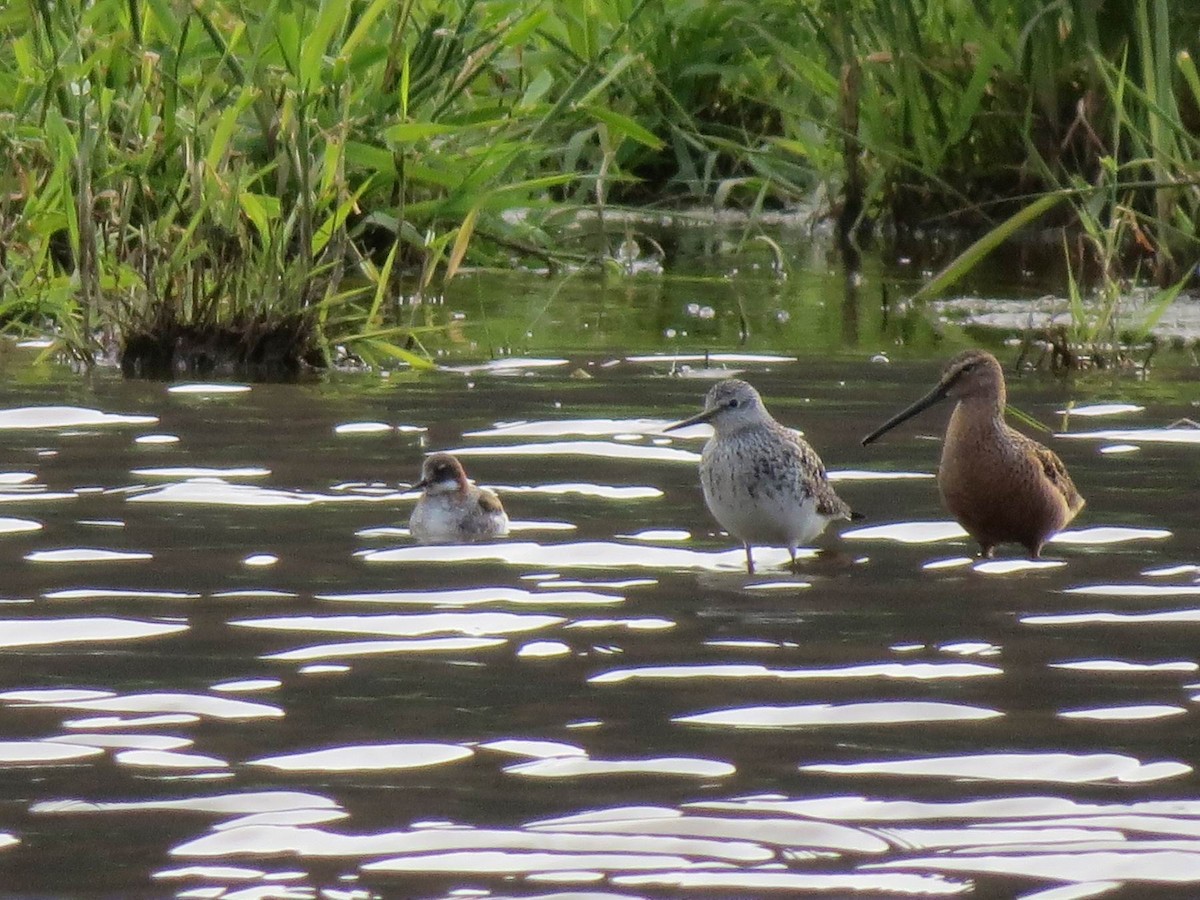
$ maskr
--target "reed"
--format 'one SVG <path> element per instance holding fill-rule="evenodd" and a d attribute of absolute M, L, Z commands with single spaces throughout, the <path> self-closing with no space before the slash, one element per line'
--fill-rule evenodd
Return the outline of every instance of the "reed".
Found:
<path fill-rule="evenodd" d="M 0 146 L 10 164 L 0 171 L 0 319 L 12 328 L 51 328 L 67 351 L 86 363 L 103 351 L 127 357 L 140 346 L 145 370 L 257 365 L 290 339 L 287 368 L 328 363 L 344 351 L 373 363 L 430 364 L 425 345 L 437 332 L 414 311 L 467 266 L 576 265 L 613 259 L 633 232 L 603 216 L 612 205 L 736 206 L 750 213 L 801 202 L 841 219 L 846 236 L 884 224 L 895 232 L 954 224 L 984 236 L 934 287 L 942 290 L 997 243 L 1046 224 L 1075 228 L 1096 269 L 1114 280 L 1136 274 L 1174 285 L 1199 257 L 1200 77 L 1192 60 L 1200 13 L 1162 0 L 1130 0 L 1114 12 L 1088 0 L 864 0 L 820 6 L 781 0 L 567 0 L 547 5 L 504 0 L 272 0 L 257 6 L 226 0 L 171 4 L 156 0 L 16 0 L 0 11 Z M 578 229 L 576 211 L 597 210 L 599 229 Z"/>

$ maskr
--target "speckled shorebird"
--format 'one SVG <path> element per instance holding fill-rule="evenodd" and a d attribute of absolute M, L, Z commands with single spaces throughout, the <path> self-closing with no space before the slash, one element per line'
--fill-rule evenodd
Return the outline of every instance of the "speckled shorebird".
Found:
<path fill-rule="evenodd" d="M 506 535 L 508 531 L 509 520 L 498 497 L 491 491 L 477 486 L 470 482 L 459 460 L 448 453 L 434 453 L 424 460 L 421 480 L 412 486 L 424 491 L 411 515 L 409 525 L 413 537 L 420 543 L 454 543 L 485 540 Z"/>
<path fill-rule="evenodd" d="M 703 412 L 667 427 L 668 431 L 703 422 L 710 422 L 715 432 L 703 449 L 699 470 L 706 505 L 721 526 L 744 544 L 748 573 L 755 573 L 751 545 L 787 546 L 795 568 L 797 547 L 820 535 L 831 520 L 860 518 L 833 490 L 819 456 L 797 433 L 776 421 L 768 412 L 757 390 L 745 381 L 730 378 L 714 385 L 707 394 Z"/>
<path fill-rule="evenodd" d="M 981 556 L 990 558 L 997 544 L 1018 543 L 1037 559 L 1045 542 L 1073 519 L 1085 504 L 1058 455 L 1005 424 L 1006 388 L 1002 368 L 994 356 L 982 350 L 969 350 L 955 356 L 945 368 L 937 385 L 925 396 L 883 424 L 861 441 L 865 446 L 895 426 L 946 398 L 957 401 L 946 432 L 937 479 L 944 506 L 980 546 Z"/>

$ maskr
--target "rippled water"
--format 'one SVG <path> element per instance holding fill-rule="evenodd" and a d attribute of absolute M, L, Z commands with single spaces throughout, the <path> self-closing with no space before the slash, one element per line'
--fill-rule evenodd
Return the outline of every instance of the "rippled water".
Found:
<path fill-rule="evenodd" d="M 109 381 L 7 385 L 0 400 L 0 894 L 207 898 L 817 896 L 1195 896 L 1200 890 L 1200 785 L 1197 781 L 1200 617 L 1195 428 L 1168 426 L 1189 414 L 1200 390 L 1115 380 L 1068 385 L 1031 378 L 1011 386 L 1012 397 L 1031 414 L 1071 433 L 1052 440 L 1090 503 L 1077 523 L 1032 564 L 1007 551 L 983 564 L 938 507 L 932 475 L 943 411 L 862 449 L 857 438 L 926 388 L 937 364 L 872 364 L 866 355 L 832 361 L 744 358 L 693 360 L 691 371 L 657 357 L 569 359 L 553 366 L 515 362 L 410 380 L 351 379 L 300 386 L 167 386 Z M 741 548 L 713 529 L 694 470 L 704 429 L 661 435 L 660 426 L 696 410 L 710 379 L 727 367 L 743 368 L 783 422 L 803 429 L 864 521 L 826 538 L 793 576 L 784 550 L 759 550 L 759 575 L 745 575 Z M 404 529 L 423 451 L 450 448 L 506 502 L 515 531 L 498 544 L 418 548 Z"/>

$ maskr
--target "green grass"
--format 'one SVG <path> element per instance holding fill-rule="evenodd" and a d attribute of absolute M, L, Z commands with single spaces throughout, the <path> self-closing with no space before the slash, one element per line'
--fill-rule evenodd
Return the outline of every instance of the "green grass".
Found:
<path fill-rule="evenodd" d="M 765 0 L 543 0 L 302 0 L 165 2 L 161 0 L 14 0 L 0 10 L 0 199 L 0 320 L 12 328 L 51 329 L 66 350 L 85 362 L 106 347 L 198 334 L 227 343 L 235 366 L 262 356 L 264 334 L 293 334 L 296 358 L 328 363 L 339 344 L 372 363 L 429 364 L 429 347 L 443 332 L 414 318 L 415 301 L 436 299 L 465 266 L 573 268 L 609 260 L 637 227 L 604 215 L 614 206 L 737 207 L 753 218 L 764 208 L 804 203 L 842 220 L 847 233 L 885 223 L 900 230 L 952 225 L 989 233 L 927 292 L 945 287 L 996 244 L 1037 226 L 1064 225 L 1077 229 L 1103 277 L 1077 289 L 1107 293 L 1129 276 L 1175 285 L 1200 257 L 1200 78 L 1194 64 L 1200 14 L 1162 0 L 1099 5 L 1087 0 L 856 0 L 843 4 Z M 580 227 L 580 210 L 595 213 L 591 227 Z M 212 363 L 204 354 L 174 366 Z"/>

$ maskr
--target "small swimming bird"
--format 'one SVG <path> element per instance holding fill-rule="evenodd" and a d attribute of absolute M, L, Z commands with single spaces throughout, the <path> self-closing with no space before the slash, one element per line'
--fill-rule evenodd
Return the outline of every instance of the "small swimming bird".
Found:
<path fill-rule="evenodd" d="M 424 460 L 420 480 L 412 486 L 423 491 L 411 515 L 409 525 L 411 533 L 418 542 L 425 544 L 479 541 L 504 536 L 508 533 L 509 520 L 498 497 L 491 491 L 477 486 L 469 481 L 459 460 L 449 453 L 434 453 Z"/>
<path fill-rule="evenodd" d="M 946 398 L 957 401 L 946 432 L 937 479 L 943 505 L 980 546 L 981 556 L 990 558 L 997 544 L 1016 543 L 1025 547 L 1034 559 L 1038 557 L 1045 542 L 1074 518 L 1085 504 L 1058 455 L 1005 424 L 1006 388 L 1002 369 L 996 358 L 985 350 L 967 350 L 950 360 L 933 390 L 865 437 L 861 443 L 867 445 L 895 426 Z"/>
<path fill-rule="evenodd" d="M 722 527 L 744 544 L 748 573 L 755 573 L 751 545 L 787 546 L 795 568 L 797 547 L 820 535 L 831 520 L 861 518 L 834 492 L 818 454 L 794 431 L 780 424 L 768 412 L 758 391 L 744 380 L 728 379 L 715 384 L 707 394 L 703 412 L 663 429 L 668 431 L 703 422 L 710 422 L 715 432 L 703 449 L 699 470 L 706 506 Z"/>

